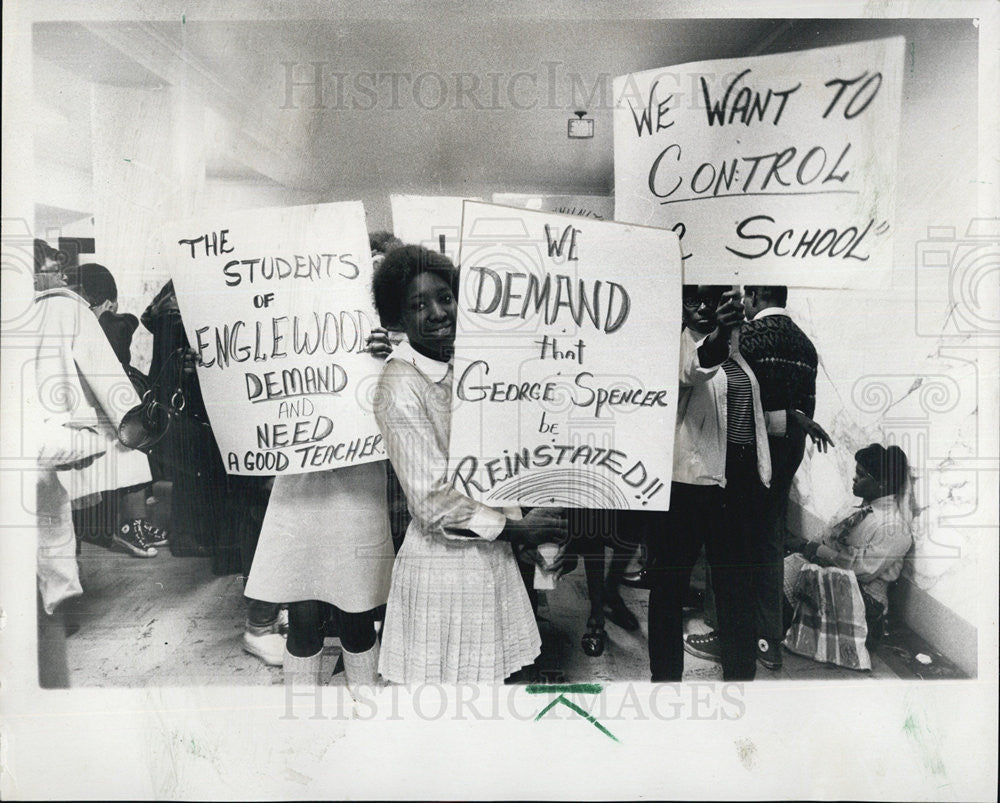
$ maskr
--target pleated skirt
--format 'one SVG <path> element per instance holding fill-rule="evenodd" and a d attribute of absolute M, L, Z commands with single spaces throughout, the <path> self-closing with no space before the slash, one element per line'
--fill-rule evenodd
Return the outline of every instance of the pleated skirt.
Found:
<path fill-rule="evenodd" d="M 385 679 L 397 683 L 498 683 L 537 658 L 542 643 L 526 590 L 509 543 L 478 540 L 449 541 L 424 534 L 415 520 L 408 530 L 393 568 L 380 655 L 379 672 Z"/>

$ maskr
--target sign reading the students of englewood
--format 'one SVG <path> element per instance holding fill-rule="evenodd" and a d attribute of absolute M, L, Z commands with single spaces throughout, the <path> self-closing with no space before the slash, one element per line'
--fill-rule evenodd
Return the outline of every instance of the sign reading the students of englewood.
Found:
<path fill-rule="evenodd" d="M 365 351 L 366 339 L 378 320 L 369 295 L 372 269 L 363 205 L 359 201 L 239 212 L 196 219 L 169 227 L 168 259 L 188 340 L 201 356 L 198 378 L 212 428 L 228 473 L 251 475 L 297 474 L 337 468 L 386 458 L 380 435 L 367 397 L 382 364 Z"/>
<path fill-rule="evenodd" d="M 461 270 L 449 457 L 449 479 L 454 487 L 486 504 L 657 510 L 668 509 L 676 408 L 679 336 L 681 329 L 681 266 L 678 237 L 671 231 L 475 202 L 465 202 L 460 250 Z"/>
<path fill-rule="evenodd" d="M 668 228 L 680 234 L 686 283 L 742 283 L 832 287 L 869 287 L 890 277 L 904 42 L 900 37 L 777 55 L 691 63 L 618 77 L 614 83 L 615 219 Z"/>

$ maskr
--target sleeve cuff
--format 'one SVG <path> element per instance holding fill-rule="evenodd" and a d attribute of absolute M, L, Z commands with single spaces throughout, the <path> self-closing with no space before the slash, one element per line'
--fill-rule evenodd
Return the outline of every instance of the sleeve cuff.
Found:
<path fill-rule="evenodd" d="M 707 382 L 713 378 L 722 364 L 707 368 L 702 367 L 697 361 L 697 354 L 694 363 L 685 367 L 680 376 L 680 384 L 689 387 Z"/>
<path fill-rule="evenodd" d="M 816 553 L 817 557 L 821 558 L 831 565 L 838 565 L 839 553 L 831 549 L 824 544 L 820 544 L 817 548 Z"/>
<path fill-rule="evenodd" d="M 787 435 L 787 412 L 783 410 L 764 412 L 765 420 L 765 427 L 768 435 L 783 437 Z"/>
<path fill-rule="evenodd" d="M 502 532 L 508 519 L 502 511 L 485 506 L 479 506 L 466 525 L 467 529 L 471 530 L 486 540 L 495 540 Z"/>

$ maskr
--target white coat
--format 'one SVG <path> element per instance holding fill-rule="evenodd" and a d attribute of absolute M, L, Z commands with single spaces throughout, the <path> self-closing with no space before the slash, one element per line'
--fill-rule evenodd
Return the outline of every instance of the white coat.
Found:
<path fill-rule="evenodd" d="M 86 468 L 58 471 L 59 480 L 72 501 L 104 492 L 151 482 L 151 475 L 145 454 L 125 448 L 117 438 L 117 427 L 125 413 L 141 402 L 97 320 L 84 299 L 68 289 L 60 288 L 41 293 L 36 298 L 39 314 L 40 338 L 35 363 L 35 371 L 43 422 L 72 420 L 73 426 L 92 426 L 105 441 L 106 453 Z"/>

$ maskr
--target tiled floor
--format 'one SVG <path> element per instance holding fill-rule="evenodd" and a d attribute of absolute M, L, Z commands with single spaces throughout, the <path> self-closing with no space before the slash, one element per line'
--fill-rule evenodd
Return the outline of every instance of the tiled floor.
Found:
<path fill-rule="evenodd" d="M 281 668 L 270 668 L 241 650 L 244 616 L 241 580 L 235 576 L 213 577 L 208 558 L 174 558 L 166 547 L 154 559 L 139 559 L 85 543 L 81 558 L 82 580 L 86 594 L 66 605 L 68 622 L 80 628 L 66 641 L 72 686 L 97 686 L 281 684 Z M 602 657 L 589 658 L 578 645 L 585 629 L 588 607 L 582 565 L 545 596 L 539 611 L 544 645 L 539 665 L 544 673 L 560 672 L 566 681 L 597 680 L 648 680 L 645 627 L 647 592 L 623 588 L 623 596 L 642 624 L 639 632 L 629 633 L 608 622 L 609 643 Z M 757 680 L 823 679 L 844 680 L 891 678 L 897 675 L 875 654 L 872 672 L 861 673 L 816 663 L 785 652 L 781 671 L 758 670 Z M 686 655 L 685 679 L 722 679 L 719 665 Z M 695 619 L 688 626 L 699 631 L 706 628 Z M 337 652 L 336 642 L 329 642 L 329 653 Z M 332 682 L 343 683 L 342 673 Z"/>

